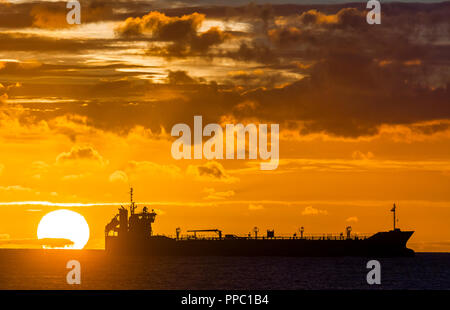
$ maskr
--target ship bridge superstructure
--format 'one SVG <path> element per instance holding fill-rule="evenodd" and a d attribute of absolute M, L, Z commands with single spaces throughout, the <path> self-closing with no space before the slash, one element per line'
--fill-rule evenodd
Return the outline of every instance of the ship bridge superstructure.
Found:
<path fill-rule="evenodd" d="M 132 235 L 138 237 L 148 237 L 152 236 L 152 223 L 154 223 L 157 214 L 153 209 L 150 213 L 145 205 L 142 209 L 142 212 L 136 212 L 137 206 L 133 200 L 133 188 L 130 188 L 130 204 L 128 208 L 121 206 L 119 209 L 119 213 L 115 215 L 109 223 L 105 227 L 105 235 L 107 236 L 111 235 L 121 237 L 129 236 Z M 131 215 L 128 215 L 128 209 L 129 209 Z"/>

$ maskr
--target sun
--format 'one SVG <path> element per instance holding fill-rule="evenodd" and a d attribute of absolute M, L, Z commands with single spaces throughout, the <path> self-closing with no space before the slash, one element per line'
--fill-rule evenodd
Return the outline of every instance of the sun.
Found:
<path fill-rule="evenodd" d="M 71 240 L 74 244 L 63 248 L 77 249 L 81 249 L 85 246 L 89 239 L 90 232 L 88 224 L 83 216 L 76 212 L 68 210 L 56 210 L 58 211 L 53 211 L 43 216 L 38 226 L 37 233 L 38 239 L 53 238 L 62 238 Z"/>

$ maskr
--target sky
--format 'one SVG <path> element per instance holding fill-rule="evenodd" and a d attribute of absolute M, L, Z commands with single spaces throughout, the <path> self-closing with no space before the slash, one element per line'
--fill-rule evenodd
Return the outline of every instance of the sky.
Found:
<path fill-rule="evenodd" d="M 450 29 L 449 24 L 450 2 L 414 1 L 395 3 L 382 2 L 382 25 L 367 25 L 365 3 L 326 1 L 331 3 L 293 1 L 288 5 L 278 1 L 229 1 L 224 4 L 218 1 L 180 1 L 81 1 L 81 25 L 68 25 L 66 2 L 0 1 L 0 246 L 27 246 L 35 241 L 38 222 L 47 212 L 63 208 L 79 212 L 89 223 L 91 234 L 87 248 L 104 248 L 104 227 L 116 213 L 118 206 L 129 201 L 129 187 L 133 185 L 135 201 L 155 209 L 158 214 L 154 227 L 155 233 L 175 235 L 175 229 L 218 228 L 226 233 L 247 234 L 256 226 L 262 231 L 275 228 L 276 234 L 292 235 L 303 225 L 306 234 L 341 233 L 350 225 L 355 233 L 366 234 L 392 229 L 392 203 L 398 203 L 399 228 L 416 231 L 408 245 L 418 251 L 450 251 L 450 97 L 448 91 L 450 76 Z M 238 160 L 174 159 L 170 151 L 174 140 L 170 133 L 174 124 L 185 123 L 192 127 L 194 115 L 202 115 L 204 124 L 279 124 L 280 165 L 274 170 L 260 171 L 260 160 Z"/>

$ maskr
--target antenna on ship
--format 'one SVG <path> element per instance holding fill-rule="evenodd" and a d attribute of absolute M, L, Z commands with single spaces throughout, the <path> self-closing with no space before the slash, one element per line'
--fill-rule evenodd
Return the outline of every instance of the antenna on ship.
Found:
<path fill-rule="evenodd" d="M 394 202 L 393 207 L 391 210 L 392 213 L 393 211 L 393 229 L 395 232 L 396 228 L 396 205 Z"/>
<path fill-rule="evenodd" d="M 134 188 L 130 187 L 130 211 L 133 216 L 136 207 L 135 204 L 133 200 L 133 189 Z"/>

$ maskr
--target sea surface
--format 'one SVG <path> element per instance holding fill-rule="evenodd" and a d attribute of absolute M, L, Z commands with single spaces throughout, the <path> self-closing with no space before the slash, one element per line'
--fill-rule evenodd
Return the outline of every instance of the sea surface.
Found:
<path fill-rule="evenodd" d="M 368 285 L 366 281 L 368 258 L 343 257 L 339 258 L 254 257 L 110 257 L 100 250 L 24 250 L 0 249 L 0 289 L 89 289 L 195 289 L 223 289 L 227 290 L 238 289 L 274 289 L 278 290 L 317 289 L 450 289 L 450 253 L 417 253 L 415 257 L 401 258 L 384 258 L 378 259 L 381 264 L 381 285 Z M 81 267 L 81 285 L 69 285 L 66 281 L 66 275 L 70 270 L 65 268 L 68 260 L 79 260 Z"/>

